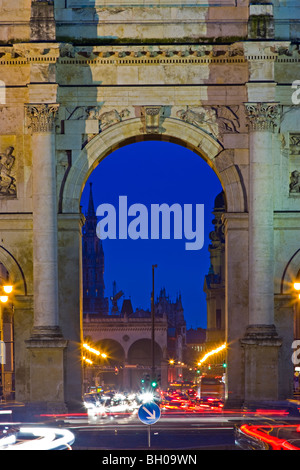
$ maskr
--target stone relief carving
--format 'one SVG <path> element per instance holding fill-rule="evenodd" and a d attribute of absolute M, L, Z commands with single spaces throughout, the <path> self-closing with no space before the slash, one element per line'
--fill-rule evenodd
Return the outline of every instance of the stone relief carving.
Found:
<path fill-rule="evenodd" d="M 203 129 L 218 139 L 225 133 L 236 133 L 240 132 L 240 125 L 239 106 L 200 106 L 192 107 L 188 106 L 184 109 L 175 108 L 158 105 L 140 106 L 132 108 L 116 109 L 105 108 L 101 105 L 88 107 L 80 106 L 73 109 L 66 109 L 66 120 L 99 120 L 99 132 L 102 132 L 109 127 L 128 119 L 139 116 L 143 125 L 140 132 L 155 134 L 165 132 L 162 123 L 166 117 L 171 117 L 178 118 L 190 124 Z"/>
<path fill-rule="evenodd" d="M 13 155 L 14 147 L 9 146 L 5 151 L 5 152 L 0 154 L 0 196 L 16 196 L 16 180 L 14 176 L 14 172 L 15 158 Z"/>
<path fill-rule="evenodd" d="M 189 123 L 205 130 L 217 138 L 224 133 L 239 132 L 240 122 L 238 114 L 238 106 L 233 107 L 225 106 L 206 106 L 192 107 L 187 106 L 187 108 L 176 111 L 176 117 L 177 117 Z"/>
<path fill-rule="evenodd" d="M 80 106 L 71 111 L 67 110 L 69 114 L 67 120 L 99 120 L 99 132 L 102 132 L 109 127 L 126 119 L 130 117 L 131 111 L 126 108 L 119 111 L 115 109 L 103 111 L 102 106 L 96 106 L 86 107 Z"/>
<path fill-rule="evenodd" d="M 290 170 L 290 179 L 289 190 L 290 194 L 300 194 L 300 170 L 298 170 L 300 162 L 299 158 L 300 156 L 300 133 L 289 134 L 289 148 Z"/>
<path fill-rule="evenodd" d="M 300 194 L 300 172 L 296 170 L 295 170 L 291 173 L 290 180 L 290 193 L 296 193 Z"/>
<path fill-rule="evenodd" d="M 290 137 L 290 151 L 292 155 L 300 155 L 300 134 L 291 134 Z"/>
<path fill-rule="evenodd" d="M 205 107 L 201 107 L 191 108 L 188 105 L 186 109 L 182 109 L 176 112 L 176 116 L 186 122 L 200 128 L 206 128 L 211 134 L 216 135 L 216 119 L 214 111 L 211 109 L 206 109 Z"/>
<path fill-rule="evenodd" d="M 119 112 L 115 109 L 101 113 L 100 108 L 95 107 L 91 108 L 87 108 L 86 113 L 87 111 L 87 119 L 99 119 L 99 132 L 103 131 L 110 126 L 120 122 L 130 115 L 130 111 L 128 109 L 124 109 Z"/>

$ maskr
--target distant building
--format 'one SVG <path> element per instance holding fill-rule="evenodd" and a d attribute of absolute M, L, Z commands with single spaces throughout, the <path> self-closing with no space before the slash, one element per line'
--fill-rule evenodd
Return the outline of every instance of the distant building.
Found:
<path fill-rule="evenodd" d="M 186 345 L 186 322 L 184 318 L 184 310 L 182 304 L 181 294 L 178 295 L 175 301 L 172 301 L 167 293 L 165 288 L 162 288 L 156 300 L 154 305 L 155 317 L 158 318 L 166 316 L 168 327 L 168 342 L 167 353 L 169 359 L 173 359 L 178 361 L 182 361 Z M 147 310 L 137 309 L 132 316 L 143 318 L 151 318 L 151 312 Z"/>
<path fill-rule="evenodd" d="M 117 303 L 124 295 L 122 291 L 117 292 L 115 282 L 113 288 L 111 313 L 108 299 L 105 295 L 104 270 L 104 253 L 102 243 L 97 236 L 96 232 L 97 220 L 93 200 L 92 185 L 90 185 L 89 201 L 82 238 L 83 268 L 83 335 L 99 345 L 114 351 L 110 363 L 99 373 L 103 375 L 103 381 L 118 382 L 119 386 L 137 386 L 139 380 L 150 365 L 150 350 L 149 343 L 151 339 L 151 311 L 140 309 L 133 310 L 131 299 L 124 298 L 120 311 Z M 166 386 L 168 379 L 167 367 L 169 359 L 173 359 L 179 362 L 183 362 L 186 346 L 186 325 L 182 303 L 181 295 L 177 296 L 176 300 L 172 301 L 164 288 L 162 288 L 155 302 L 155 332 L 156 352 L 157 372 L 163 379 Z M 172 380 L 178 378 L 182 371 L 179 366 L 172 376 Z M 119 370 L 118 377 L 114 377 L 115 366 Z M 142 354 L 147 350 L 147 355 Z"/>
<path fill-rule="evenodd" d="M 186 335 L 186 344 L 188 349 L 193 351 L 197 357 L 203 352 L 205 345 L 204 347 L 206 340 L 206 329 L 200 328 L 195 329 L 191 328 L 187 330 Z"/>
<path fill-rule="evenodd" d="M 209 235 L 211 242 L 209 246 L 210 258 L 211 265 L 208 273 L 205 277 L 204 286 L 204 290 L 206 294 L 207 306 L 207 336 L 206 341 L 209 343 L 224 342 L 225 338 L 225 251 L 225 243 L 224 226 L 222 222 L 222 216 L 225 211 L 225 206 L 224 193 L 222 192 L 216 197 L 213 210 L 214 220 L 213 218 L 214 230 Z"/>
<path fill-rule="evenodd" d="M 182 304 L 181 295 L 177 297 L 175 302 L 172 302 L 166 293 L 166 289 L 162 288 L 155 304 L 155 314 L 160 315 L 165 314 L 168 322 L 168 353 L 169 357 L 181 361 L 183 360 L 183 353 L 186 346 L 186 323 L 184 317 L 184 312 Z"/>
<path fill-rule="evenodd" d="M 204 284 L 204 292 L 206 293 L 207 309 L 207 322 L 206 345 L 206 350 L 212 350 L 224 343 L 225 339 L 225 242 L 224 225 L 222 220 L 222 216 L 226 211 L 224 194 L 223 190 L 215 199 L 213 213 L 214 217 L 213 221 L 214 229 L 209 235 L 211 242 L 209 246 L 210 258 L 210 268 L 208 273 L 205 277 Z M 218 365 L 223 363 L 224 358 L 222 352 L 216 356 L 212 357 L 210 361 Z"/>
<path fill-rule="evenodd" d="M 189 367 L 189 372 L 186 376 L 191 380 L 196 380 L 197 378 L 195 371 L 198 362 L 205 353 L 206 347 L 206 329 L 200 328 L 195 329 L 191 328 L 186 331 L 186 348 L 185 352 L 184 361 Z"/>

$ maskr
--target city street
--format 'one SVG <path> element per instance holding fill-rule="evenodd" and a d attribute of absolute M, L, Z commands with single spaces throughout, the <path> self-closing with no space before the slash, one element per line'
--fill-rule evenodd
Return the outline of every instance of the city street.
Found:
<path fill-rule="evenodd" d="M 236 441 L 236 432 L 246 424 L 249 428 L 259 428 L 259 426 L 271 426 L 267 433 L 274 428 L 279 427 L 285 432 L 285 438 L 288 442 L 292 429 L 295 436 L 299 437 L 299 407 L 292 408 L 288 411 L 279 404 L 275 409 L 239 410 L 209 410 L 201 412 L 192 412 L 184 410 L 172 411 L 161 410 L 160 418 L 153 425 L 145 424 L 139 417 L 138 409 L 131 412 L 113 412 L 101 417 L 93 413 L 56 416 L 39 416 L 44 420 L 44 424 L 51 423 L 52 426 L 59 426 L 72 432 L 75 438 L 72 448 L 73 450 L 130 451 L 172 451 L 188 453 L 189 451 L 212 450 L 231 450 L 254 449 L 253 441 L 244 439 L 241 447 Z M 261 443 L 260 439 L 254 437 L 254 441 Z M 295 444 L 299 446 L 299 438 Z M 289 440 L 295 443 L 295 438 Z"/>
<path fill-rule="evenodd" d="M 0 429 L 6 433 L 9 441 L 12 433 L 19 429 L 17 441 L 2 445 L 1 449 L 9 448 L 16 449 L 20 446 L 34 450 L 40 449 L 45 450 L 49 449 L 97 450 L 103 464 L 116 464 L 125 463 L 131 467 L 141 464 L 173 464 L 178 463 L 195 464 L 201 450 L 269 450 L 273 449 L 296 450 L 300 448 L 299 404 L 288 411 L 278 404 L 275 409 L 237 410 L 210 410 L 194 412 L 185 410 L 160 410 L 155 424 L 147 424 L 140 412 L 141 408 L 146 409 L 158 406 L 152 402 L 130 411 L 113 411 L 103 414 L 96 409 L 90 409 L 85 412 L 65 414 L 40 414 L 31 412 L 21 405 L 12 407 L 2 405 Z M 120 461 L 121 456 L 129 460 Z M 6 435 L 2 433 L 2 441 Z M 151 420 L 155 413 L 150 415 Z"/>
<path fill-rule="evenodd" d="M 104 450 L 113 449 L 134 449 L 139 450 L 143 449 L 162 450 L 194 450 L 206 448 L 234 449 L 234 423 L 220 417 L 211 417 L 201 418 L 183 414 L 167 415 L 163 414 L 161 418 L 158 422 L 151 426 L 141 423 L 135 415 L 123 418 L 114 418 L 105 423 L 88 424 L 81 420 L 71 420 L 64 422 L 76 437 L 73 447 L 74 450 L 79 449 L 100 449 Z M 150 431 L 150 447 L 148 440 Z"/>

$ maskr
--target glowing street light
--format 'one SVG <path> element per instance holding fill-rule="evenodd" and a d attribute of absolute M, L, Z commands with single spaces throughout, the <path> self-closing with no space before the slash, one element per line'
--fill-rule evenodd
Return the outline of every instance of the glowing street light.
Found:
<path fill-rule="evenodd" d="M 90 347 L 87 343 L 85 343 L 83 344 L 83 348 L 84 348 L 90 352 L 98 356 L 101 356 L 103 358 L 107 358 L 107 355 L 104 353 L 102 353 L 94 348 Z"/>
<path fill-rule="evenodd" d="M 94 363 L 89 359 L 84 356 L 83 355 L 83 360 L 87 363 L 91 365 Z"/>
<path fill-rule="evenodd" d="M 294 284 L 294 288 L 296 291 L 300 291 L 300 282 L 295 282 Z M 299 301 L 300 299 L 300 292 L 298 295 Z"/>
<path fill-rule="evenodd" d="M 11 285 L 3 285 L 2 287 L 4 294 L 1 293 L 0 297 L 0 301 L 3 303 L 6 303 L 8 301 L 9 297 L 7 294 L 11 294 L 13 290 L 13 286 Z"/>
<path fill-rule="evenodd" d="M 296 291 L 300 291 L 300 282 L 296 281 L 298 282 L 294 282 L 294 288 Z M 298 295 L 298 299 L 300 300 L 300 292 Z"/>
<path fill-rule="evenodd" d="M 198 362 L 198 366 L 199 366 L 204 362 L 211 356 L 218 353 L 226 348 L 226 342 L 219 347 L 215 349 L 210 351 L 204 355 L 204 357 Z"/>
<path fill-rule="evenodd" d="M 13 290 L 13 286 L 11 285 L 5 285 L 4 284 L 3 289 L 6 294 L 8 294 L 12 293 Z"/>

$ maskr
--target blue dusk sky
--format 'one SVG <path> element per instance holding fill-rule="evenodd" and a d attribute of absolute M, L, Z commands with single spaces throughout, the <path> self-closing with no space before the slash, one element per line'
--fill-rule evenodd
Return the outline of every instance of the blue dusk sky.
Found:
<path fill-rule="evenodd" d="M 143 204 L 148 209 L 149 219 L 149 239 L 133 240 L 129 238 L 122 240 L 118 239 L 109 239 L 103 240 L 105 259 L 105 278 L 106 296 L 110 298 L 113 291 L 113 282 L 116 281 L 118 291 L 122 290 L 125 294 L 123 298 L 131 298 L 133 308 L 151 309 L 152 265 L 157 264 L 155 271 L 155 298 L 164 286 L 172 301 L 181 293 L 182 301 L 187 328 L 206 327 L 206 302 L 203 290 L 204 277 L 208 272 L 210 265 L 208 246 L 210 242 L 209 234 L 213 229 L 212 221 L 213 217 L 212 213 L 215 197 L 223 190 L 218 177 L 205 161 L 193 152 L 176 144 L 154 141 L 148 141 L 128 145 L 113 152 L 102 161 L 92 173 L 85 186 L 81 201 L 83 214 L 86 214 L 91 182 L 96 210 L 100 204 L 108 203 L 114 206 L 118 218 L 120 196 L 127 196 L 128 206 L 136 203 Z M 204 204 L 204 247 L 199 250 L 185 250 L 185 244 L 188 240 L 184 238 L 174 240 L 172 232 L 170 239 L 151 239 L 151 204 L 171 204 L 178 203 L 182 208 L 182 216 L 184 212 L 184 204 L 191 204 L 193 208 L 193 226 L 195 230 L 196 216 L 196 204 Z M 128 223 L 135 217 L 128 217 Z M 118 304 L 121 309 L 122 299 Z"/>

